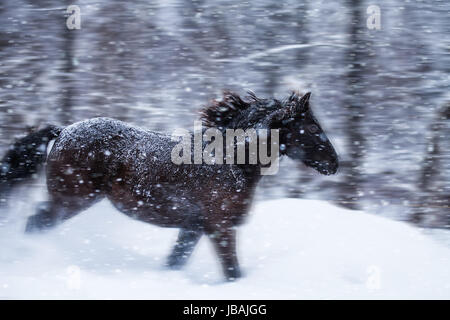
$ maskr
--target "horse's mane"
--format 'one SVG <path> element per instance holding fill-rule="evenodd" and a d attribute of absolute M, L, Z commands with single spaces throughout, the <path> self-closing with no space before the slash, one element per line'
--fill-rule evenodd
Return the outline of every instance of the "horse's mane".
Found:
<path fill-rule="evenodd" d="M 244 99 L 237 94 L 229 91 L 224 91 L 222 100 L 218 101 L 214 100 L 201 111 L 201 119 L 205 127 L 215 127 L 221 129 L 229 128 L 233 129 L 254 127 L 259 122 L 275 110 L 279 109 L 284 103 L 274 99 L 266 99 L 258 98 L 253 92 L 249 91 Z"/>

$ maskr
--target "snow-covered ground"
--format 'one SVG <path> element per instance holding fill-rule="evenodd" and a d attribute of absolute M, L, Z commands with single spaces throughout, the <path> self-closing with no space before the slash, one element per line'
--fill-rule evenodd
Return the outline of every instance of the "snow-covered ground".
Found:
<path fill-rule="evenodd" d="M 179 271 L 165 270 L 163 263 L 176 237 L 176 230 L 160 228 L 133 220 L 119 213 L 107 202 L 102 202 L 50 232 L 32 236 L 23 234 L 25 217 L 33 204 L 20 203 L 4 217 L 0 230 L 0 299 L 19 298 L 102 299 L 109 298 L 166 299 L 246 299 L 375 298 L 450 298 L 450 250 L 412 226 L 362 212 L 348 211 L 320 201 L 289 199 L 257 202 L 246 224 L 239 229 L 238 250 L 244 274 L 243 278 L 233 283 L 223 282 L 219 264 L 208 240 L 203 237 L 186 268 Z"/>

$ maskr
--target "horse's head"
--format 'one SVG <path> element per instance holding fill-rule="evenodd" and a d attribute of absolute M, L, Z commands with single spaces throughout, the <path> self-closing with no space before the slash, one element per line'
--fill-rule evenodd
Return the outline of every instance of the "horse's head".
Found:
<path fill-rule="evenodd" d="M 309 104 L 310 92 L 301 97 L 297 93 L 293 93 L 289 98 L 282 102 L 281 108 L 273 115 L 271 127 L 280 129 L 280 153 L 284 154 L 293 159 L 302 161 L 306 165 L 315 169 L 320 173 L 328 175 L 336 173 L 338 168 L 338 158 L 335 150 L 322 128 L 313 114 Z"/>
<path fill-rule="evenodd" d="M 202 114 L 203 124 L 208 127 L 215 127 L 223 130 L 228 128 L 237 129 L 255 128 L 260 129 L 279 129 L 279 137 L 280 153 L 296 160 L 300 160 L 308 166 L 312 167 L 322 174 L 335 174 L 338 167 L 338 157 L 333 147 L 312 112 L 309 105 L 310 92 L 300 97 L 297 93 L 293 93 L 284 102 L 276 99 L 261 99 L 251 92 L 246 100 L 241 99 L 239 95 L 226 91 L 222 101 L 214 101 L 204 109 Z"/>

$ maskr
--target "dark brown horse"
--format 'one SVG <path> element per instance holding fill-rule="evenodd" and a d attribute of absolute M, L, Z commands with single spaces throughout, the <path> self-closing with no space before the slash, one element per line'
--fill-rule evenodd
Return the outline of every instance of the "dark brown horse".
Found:
<path fill-rule="evenodd" d="M 133 218 L 160 226 L 180 228 L 178 239 L 167 261 L 168 266 L 175 268 L 184 265 L 201 236 L 205 234 L 212 240 L 228 280 L 237 279 L 240 275 L 236 251 L 236 227 L 248 213 L 255 188 L 261 176 L 261 165 L 257 164 L 174 164 L 171 160 L 171 151 L 177 143 L 167 135 L 141 129 L 116 120 L 105 118 L 96 118 L 73 124 L 64 128 L 51 126 L 31 134 L 15 143 L 1 162 L 0 191 L 9 192 L 14 184 L 34 174 L 45 160 L 47 143 L 51 140 L 57 138 L 47 158 L 46 174 L 49 198 L 27 222 L 26 232 L 34 232 L 49 229 L 85 210 L 105 197 L 120 211 Z M 249 128 L 279 129 L 280 154 L 301 161 L 323 174 L 334 174 L 339 166 L 336 152 L 313 115 L 309 106 L 309 93 L 301 97 L 295 93 L 283 101 L 272 99 L 261 99 L 252 94 L 245 100 L 233 93 L 226 93 L 221 101 L 215 101 L 202 112 L 203 126 L 217 128 L 225 134 L 226 129 Z"/>

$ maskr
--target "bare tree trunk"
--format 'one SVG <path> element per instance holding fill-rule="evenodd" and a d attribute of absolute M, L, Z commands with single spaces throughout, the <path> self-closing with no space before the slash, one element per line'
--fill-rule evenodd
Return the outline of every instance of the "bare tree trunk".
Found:
<path fill-rule="evenodd" d="M 344 175 L 344 182 L 340 190 L 339 204 L 352 209 L 359 209 L 361 205 L 357 202 L 363 193 L 362 188 L 363 181 L 361 168 L 364 158 L 365 138 L 362 132 L 362 122 L 365 116 L 362 96 L 364 89 L 364 76 L 365 40 L 363 30 L 365 21 L 362 15 L 365 11 L 359 0 L 351 0 L 347 2 L 351 10 L 350 31 L 350 45 L 347 54 L 347 58 L 349 69 L 347 76 L 347 95 L 346 108 L 347 120 L 344 129 L 347 139 L 347 158 L 341 164 L 341 174 Z"/>
<path fill-rule="evenodd" d="M 439 110 L 430 128 L 431 135 L 426 146 L 426 153 L 418 183 L 418 188 L 421 194 L 420 205 L 416 209 L 410 220 L 415 223 L 430 227 L 438 226 L 450 228 L 450 191 L 446 175 L 447 167 L 445 149 L 441 147 L 444 140 L 449 138 L 445 133 L 447 122 L 450 118 L 450 103 L 449 103 Z"/>
<path fill-rule="evenodd" d="M 61 102 L 60 119 L 61 123 L 67 125 L 71 123 L 71 119 L 73 116 L 73 110 L 75 93 L 75 78 L 74 51 L 76 33 L 79 31 L 75 29 L 69 30 L 66 26 L 65 20 L 61 19 L 61 35 L 63 59 L 61 82 L 61 93 L 62 91 Z M 64 1 L 67 6 L 70 4 L 70 1 Z M 63 14 L 63 18 L 65 19 Z"/>

